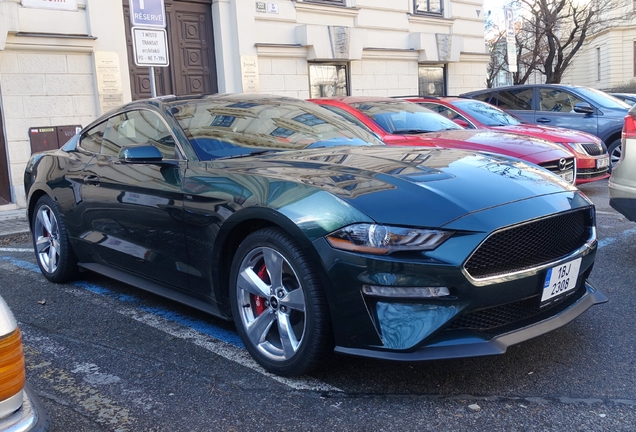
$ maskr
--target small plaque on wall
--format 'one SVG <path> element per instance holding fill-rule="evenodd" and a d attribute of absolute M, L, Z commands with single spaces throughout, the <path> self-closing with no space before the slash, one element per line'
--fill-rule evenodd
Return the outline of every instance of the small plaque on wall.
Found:
<path fill-rule="evenodd" d="M 243 90 L 244 93 L 259 93 L 260 89 L 258 67 L 258 56 L 249 56 L 245 55 L 241 57 L 241 67 Z"/>
<path fill-rule="evenodd" d="M 23 7 L 45 9 L 50 9 L 72 11 L 78 11 L 77 0 L 57 0 L 53 1 L 49 0 L 22 0 L 21 3 Z"/>

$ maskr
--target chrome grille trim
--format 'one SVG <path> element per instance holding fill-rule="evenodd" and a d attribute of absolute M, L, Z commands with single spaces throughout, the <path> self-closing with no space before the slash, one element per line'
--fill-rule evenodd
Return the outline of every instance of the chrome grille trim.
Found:
<path fill-rule="evenodd" d="M 594 251 L 597 247 L 597 235 L 595 226 L 588 227 L 590 234 L 588 238 L 583 245 L 574 250 L 570 253 L 558 259 L 542 263 L 535 266 L 516 271 L 484 277 L 473 277 L 466 268 L 466 265 L 482 246 L 493 236 L 504 230 L 531 223 L 536 222 L 536 220 L 504 228 L 496 231 L 487 236 L 465 261 L 462 266 L 462 272 L 471 283 L 476 286 L 484 286 L 511 281 L 535 275 L 544 270 L 564 263 L 576 258 L 585 256 Z"/>

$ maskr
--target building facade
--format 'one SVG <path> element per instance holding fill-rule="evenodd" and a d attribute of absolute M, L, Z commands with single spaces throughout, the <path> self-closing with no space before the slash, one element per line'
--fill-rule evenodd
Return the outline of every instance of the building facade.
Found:
<path fill-rule="evenodd" d="M 636 88 L 636 3 L 625 0 L 621 6 L 608 11 L 607 24 L 603 30 L 587 38 L 562 79 L 563 83 L 574 84 L 604 90 L 630 85 Z"/>
<path fill-rule="evenodd" d="M 484 45 L 483 0 L 282 0 L 263 1 L 245 0 L 164 0 L 168 67 L 153 67 L 155 94 L 194 94 L 224 92 L 257 92 L 304 98 L 349 94 L 386 96 L 455 94 L 484 87 L 489 57 Z M 138 33 L 133 32 L 131 14 L 155 11 L 161 0 L 0 0 L 0 206 L 24 207 L 25 201 L 22 180 L 25 165 L 32 152 L 63 145 L 65 133 L 87 124 L 103 112 L 129 101 L 152 96 L 152 82 L 149 67 L 135 65 L 140 45 Z"/>

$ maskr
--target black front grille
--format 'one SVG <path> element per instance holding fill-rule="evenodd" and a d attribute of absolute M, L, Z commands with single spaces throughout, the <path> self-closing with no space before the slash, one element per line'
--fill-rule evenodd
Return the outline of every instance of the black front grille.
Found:
<path fill-rule="evenodd" d="M 604 152 L 603 146 L 599 144 L 589 143 L 584 143 L 586 144 L 581 144 L 581 145 L 589 155 L 594 156 L 598 156 L 603 154 Z"/>
<path fill-rule="evenodd" d="M 475 251 L 465 264 L 465 270 L 474 278 L 483 278 L 501 275 L 532 268 L 561 258 L 571 253 L 585 244 L 590 235 L 589 228 L 592 224 L 591 210 L 588 208 L 564 213 L 500 230 L 489 236 Z"/>
<path fill-rule="evenodd" d="M 548 318 L 557 314 L 571 306 L 585 294 L 585 277 L 579 277 L 578 285 L 576 289 L 568 293 L 568 295 L 555 300 L 547 306 L 541 307 L 540 296 L 537 296 L 512 303 L 472 312 L 459 316 L 447 326 L 445 330 L 457 330 L 461 329 L 475 331 L 486 336 L 504 333 L 520 326 L 520 322 L 527 319 L 533 322 Z"/>
<path fill-rule="evenodd" d="M 565 164 L 561 166 L 561 160 L 556 160 L 547 162 L 540 164 L 540 166 L 556 174 L 572 171 L 574 168 L 574 158 L 565 158 Z"/>
<path fill-rule="evenodd" d="M 577 178 L 582 179 L 588 179 L 600 177 L 605 175 L 609 172 L 607 167 L 598 169 L 594 168 L 583 168 L 577 170 Z"/>

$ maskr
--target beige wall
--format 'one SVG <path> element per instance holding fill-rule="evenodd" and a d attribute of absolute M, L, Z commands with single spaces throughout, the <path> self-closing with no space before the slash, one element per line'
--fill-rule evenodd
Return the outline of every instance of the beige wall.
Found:
<path fill-rule="evenodd" d="M 0 26 L 0 100 L 4 124 L 4 137 L 6 142 L 12 195 L 15 204 L 22 208 L 25 204 L 23 174 L 26 163 L 31 154 L 28 132 L 30 127 L 88 124 L 100 114 L 99 109 L 94 62 L 94 51 L 114 51 L 119 57 L 121 68 L 121 78 L 125 101 L 130 101 L 130 93 L 121 1 L 97 0 L 88 5 L 88 0 L 78 0 L 78 11 L 65 11 L 23 8 L 18 0 L 0 0 Z"/>

